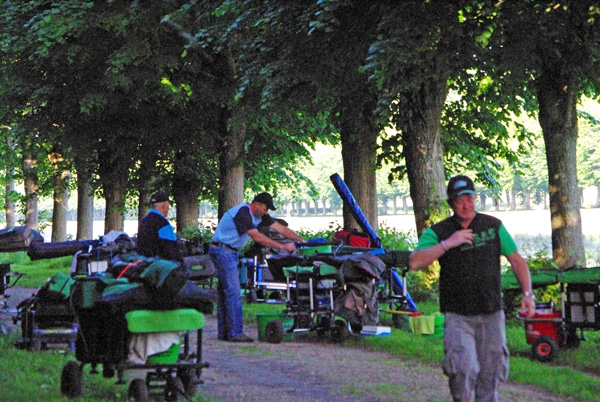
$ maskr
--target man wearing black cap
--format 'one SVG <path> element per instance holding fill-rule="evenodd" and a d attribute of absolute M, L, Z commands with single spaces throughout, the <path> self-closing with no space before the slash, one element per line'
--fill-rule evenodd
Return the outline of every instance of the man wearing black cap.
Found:
<path fill-rule="evenodd" d="M 535 304 L 528 265 L 518 251 L 515 243 L 499 219 L 475 211 L 475 189 L 471 179 L 463 174 L 450 179 L 447 190 L 448 201 L 454 215 L 428 228 L 422 233 L 415 251 L 410 255 L 410 265 L 413 270 L 424 269 L 438 259 L 441 267 L 439 285 L 440 311 L 445 314 L 443 371 L 449 378 L 450 390 L 454 401 L 498 401 L 498 387 L 508 377 L 508 351 L 506 346 L 505 321 L 501 297 L 501 268 L 500 259 L 502 255 L 508 260 L 523 291 L 521 310 L 531 318 L 535 312 Z"/>
<path fill-rule="evenodd" d="M 281 243 L 259 232 L 257 228 L 259 224 L 265 225 L 273 229 L 288 239 L 298 242 L 304 242 L 303 238 L 287 227 L 276 221 L 268 214 L 268 210 L 276 210 L 272 196 L 268 193 L 264 192 L 256 195 L 251 203 L 244 203 L 232 208 L 223 215 L 219 222 L 212 239 L 209 254 L 216 268 L 218 281 L 217 293 L 218 297 L 217 302 L 218 339 L 234 342 L 250 342 L 254 340 L 243 333 L 243 327 L 242 306 L 240 296 L 241 285 L 239 280 L 238 257 L 238 252 L 251 238 L 256 242 L 266 247 L 292 252 L 296 250 L 295 243 Z"/>
<path fill-rule="evenodd" d="M 140 222 L 137 238 L 137 245 L 138 253 L 144 256 L 176 261 L 183 262 L 183 258 L 177 244 L 177 238 L 173 227 L 166 218 L 168 214 L 170 206 L 170 202 L 167 194 L 163 190 L 152 195 L 150 200 L 151 208 L 149 212 Z"/>

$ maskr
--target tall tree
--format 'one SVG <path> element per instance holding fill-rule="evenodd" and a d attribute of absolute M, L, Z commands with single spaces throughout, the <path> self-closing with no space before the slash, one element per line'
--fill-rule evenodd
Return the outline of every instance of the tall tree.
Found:
<path fill-rule="evenodd" d="M 576 104 L 581 95 L 587 93 L 597 93 L 600 86 L 600 19 L 600 10 L 597 2 L 590 0 L 578 1 L 539 1 L 505 2 L 500 5 L 499 28 L 495 44 L 496 61 L 503 78 L 511 84 L 521 85 L 523 98 L 537 100 L 547 159 L 552 229 L 553 259 L 562 268 L 582 265 L 586 262 L 581 225 L 580 204 L 576 166 L 577 122 Z"/>

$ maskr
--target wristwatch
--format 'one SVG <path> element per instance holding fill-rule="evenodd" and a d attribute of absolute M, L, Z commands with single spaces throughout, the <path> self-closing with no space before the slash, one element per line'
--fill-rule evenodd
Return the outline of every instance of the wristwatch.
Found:
<path fill-rule="evenodd" d="M 523 293 L 523 297 L 530 297 L 535 300 L 535 295 L 530 291 L 526 291 L 524 292 Z"/>

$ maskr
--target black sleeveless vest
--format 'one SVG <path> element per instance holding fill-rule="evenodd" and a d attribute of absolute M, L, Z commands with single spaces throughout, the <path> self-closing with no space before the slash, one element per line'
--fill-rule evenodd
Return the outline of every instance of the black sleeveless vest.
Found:
<path fill-rule="evenodd" d="M 451 249 L 438 259 L 441 266 L 439 288 L 441 312 L 451 312 L 466 315 L 492 313 L 502 309 L 501 290 L 501 274 L 500 261 L 501 249 L 499 231 L 501 220 L 491 216 L 477 213 L 469 227 L 474 233 L 474 239 L 473 244 L 465 244 Z M 455 232 L 462 229 L 461 225 L 453 216 L 431 227 L 440 241 L 447 239 Z"/>

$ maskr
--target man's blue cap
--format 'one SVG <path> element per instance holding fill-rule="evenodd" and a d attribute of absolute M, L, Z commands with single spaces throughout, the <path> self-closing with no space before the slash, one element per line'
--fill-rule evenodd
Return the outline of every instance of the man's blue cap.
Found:
<path fill-rule="evenodd" d="M 466 194 L 475 194 L 475 191 L 473 181 L 468 177 L 464 175 L 458 175 L 451 178 L 448 183 L 447 191 L 448 199 L 452 200 L 461 195 Z"/>

